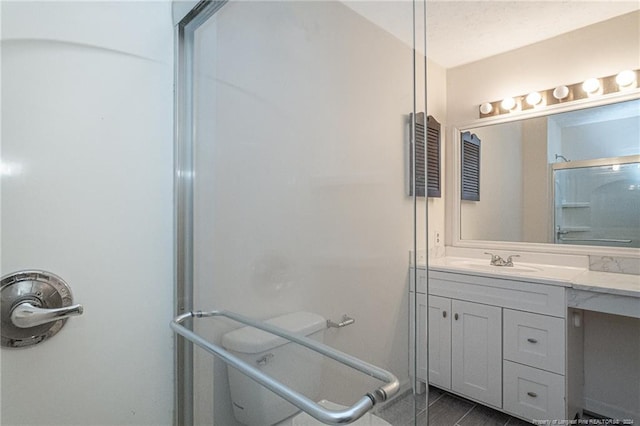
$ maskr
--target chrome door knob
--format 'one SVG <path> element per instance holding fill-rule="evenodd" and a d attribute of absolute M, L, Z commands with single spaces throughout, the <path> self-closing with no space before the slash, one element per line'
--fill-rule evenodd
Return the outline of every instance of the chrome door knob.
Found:
<path fill-rule="evenodd" d="M 83 306 L 78 304 L 70 306 L 54 309 L 45 309 L 34 306 L 30 303 L 26 302 L 17 306 L 11 313 L 11 321 L 16 327 L 23 328 L 29 328 L 66 318 L 73 316 L 81 315 L 83 312 Z"/>

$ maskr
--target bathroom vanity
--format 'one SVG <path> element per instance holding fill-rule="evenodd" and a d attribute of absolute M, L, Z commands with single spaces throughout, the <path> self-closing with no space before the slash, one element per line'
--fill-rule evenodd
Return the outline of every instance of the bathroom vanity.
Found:
<path fill-rule="evenodd" d="M 417 345 L 418 369 L 416 383 L 420 390 L 428 383 L 527 420 L 573 419 L 582 414 L 584 372 L 583 309 L 640 318 L 640 280 L 638 276 L 589 271 L 585 268 L 517 263 L 513 268 L 490 266 L 488 260 L 445 257 L 430 261 L 428 275 L 425 267 L 411 268 L 410 292 L 412 315 L 417 315 Z M 427 335 L 428 339 L 428 372 L 426 371 Z M 426 324 L 428 314 L 428 330 L 420 329 L 420 325 Z"/>

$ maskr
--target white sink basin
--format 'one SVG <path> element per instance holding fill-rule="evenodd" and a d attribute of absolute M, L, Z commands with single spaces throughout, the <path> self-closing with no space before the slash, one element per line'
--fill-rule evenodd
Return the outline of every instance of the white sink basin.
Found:
<path fill-rule="evenodd" d="M 525 273 L 537 272 L 541 272 L 543 270 L 536 267 L 520 265 L 516 264 L 513 266 L 498 266 L 490 265 L 489 261 L 473 260 L 461 260 L 457 261 L 452 261 L 451 264 L 453 266 L 471 268 L 469 269 L 481 270 L 491 272 Z"/>

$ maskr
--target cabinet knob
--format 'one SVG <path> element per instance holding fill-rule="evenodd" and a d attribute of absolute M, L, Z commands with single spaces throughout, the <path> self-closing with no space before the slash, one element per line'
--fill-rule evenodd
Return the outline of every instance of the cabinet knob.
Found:
<path fill-rule="evenodd" d="M 533 338 L 527 338 L 527 341 L 533 344 L 534 344 L 538 342 L 537 339 Z"/>
<path fill-rule="evenodd" d="M 527 392 L 527 395 L 533 398 L 536 398 L 537 396 L 538 395 L 534 392 Z"/>
<path fill-rule="evenodd" d="M 455 313 L 454 315 L 454 319 L 457 320 L 458 320 L 459 316 L 458 313 Z"/>
<path fill-rule="evenodd" d="M 447 313 L 448 312 L 444 311 L 442 313 L 443 318 L 446 318 L 447 317 Z"/>

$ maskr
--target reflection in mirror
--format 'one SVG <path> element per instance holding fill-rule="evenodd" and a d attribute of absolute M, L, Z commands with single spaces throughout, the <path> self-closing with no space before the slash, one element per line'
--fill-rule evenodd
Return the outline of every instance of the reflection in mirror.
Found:
<path fill-rule="evenodd" d="M 570 244 L 640 248 L 640 99 L 592 108 L 469 129 L 465 129 L 482 140 L 480 191 L 482 195 L 480 201 L 461 201 L 461 240 L 472 240 Z"/>
<path fill-rule="evenodd" d="M 603 246 L 640 247 L 640 168 L 639 156 L 629 156 L 565 163 L 553 167 L 554 185 L 554 216 L 555 242 L 561 244 L 583 244 Z"/>

